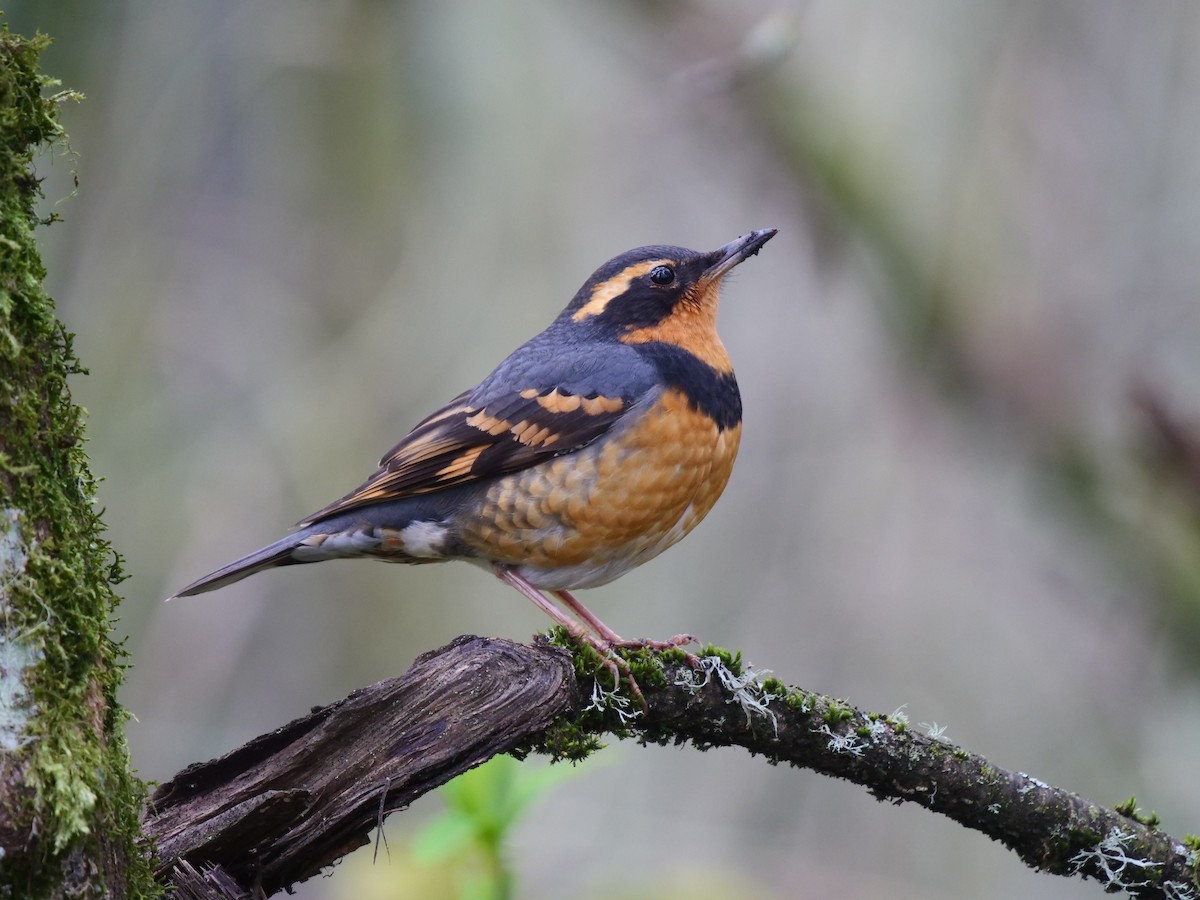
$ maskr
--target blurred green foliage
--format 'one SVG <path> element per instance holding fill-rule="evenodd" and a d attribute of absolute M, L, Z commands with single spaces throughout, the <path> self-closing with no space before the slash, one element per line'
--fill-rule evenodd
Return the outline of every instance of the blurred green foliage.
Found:
<path fill-rule="evenodd" d="M 575 767 L 564 765 L 540 765 L 502 754 L 455 778 L 437 792 L 446 805 L 445 811 L 424 826 L 413 839 L 411 850 L 414 860 L 426 863 L 453 860 L 458 875 L 460 900 L 507 900 L 518 895 L 516 877 L 505 857 L 505 842 L 512 829 L 530 806 L 556 785 L 577 773 Z"/>

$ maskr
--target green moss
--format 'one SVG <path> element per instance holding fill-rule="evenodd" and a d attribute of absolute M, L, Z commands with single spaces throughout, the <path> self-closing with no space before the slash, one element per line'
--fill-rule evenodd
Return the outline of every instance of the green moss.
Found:
<path fill-rule="evenodd" d="M 1125 802 L 1116 805 L 1114 809 L 1120 814 L 1150 828 L 1157 828 L 1161 823 L 1161 818 L 1154 812 L 1146 813 L 1137 808 L 1135 795 L 1131 795 Z"/>
<path fill-rule="evenodd" d="M 717 656 L 726 668 L 736 677 L 740 677 L 743 673 L 743 665 L 741 651 L 733 652 L 709 643 L 697 654 L 702 658 Z"/>
<path fill-rule="evenodd" d="M 761 689 L 764 694 L 768 694 L 775 697 L 786 697 L 788 692 L 787 686 L 780 679 L 773 677 L 768 677 L 761 682 Z"/>
<path fill-rule="evenodd" d="M 829 705 L 823 716 L 823 721 L 830 726 L 834 726 L 853 717 L 854 713 L 853 709 L 843 705 L 834 699 Z"/>
<path fill-rule="evenodd" d="M 667 683 L 664 665 L 661 652 L 645 649 L 638 649 L 620 653 L 628 664 L 633 678 L 642 689 L 648 689 L 665 687 Z"/>
<path fill-rule="evenodd" d="M 569 634 L 566 629 L 556 625 L 548 629 L 543 633 L 549 645 L 569 651 L 573 657 L 580 648 L 576 641 Z"/>
<path fill-rule="evenodd" d="M 610 690 L 631 701 L 636 702 L 625 679 L 616 685 L 612 684 L 612 673 L 608 664 L 613 661 L 604 656 L 591 646 L 577 641 L 562 627 L 554 626 L 545 633 L 549 644 L 570 651 L 576 676 L 584 682 L 595 680 L 604 688 Z M 643 647 L 616 650 L 634 681 L 644 690 L 663 687 L 667 685 L 666 666 L 686 664 L 687 653 L 677 648 L 669 648 L 661 651 Z"/>
<path fill-rule="evenodd" d="M 686 651 L 678 647 L 666 648 L 660 652 L 660 657 L 664 665 L 684 665 L 687 661 L 688 655 Z"/>
<path fill-rule="evenodd" d="M 791 710 L 799 715 L 806 716 L 812 713 L 814 704 L 812 698 L 804 691 L 797 689 L 791 689 L 784 696 L 784 703 Z"/>
<path fill-rule="evenodd" d="M 585 682 L 595 680 L 605 688 L 620 693 L 628 690 L 628 686 L 622 683 L 613 684 L 612 671 L 608 666 L 609 660 L 589 644 L 578 641 L 560 626 L 554 626 L 545 633 L 548 641 L 552 645 L 566 650 L 570 653 L 574 670 L 578 679 Z M 643 657 L 638 656 L 638 665 L 644 669 L 647 667 Z M 623 652 L 622 656 L 628 661 L 628 656 Z M 645 651 L 635 651 L 639 655 Z M 659 677 L 662 678 L 660 665 Z"/>
<path fill-rule="evenodd" d="M 7 812 L 39 836 L 31 850 L 7 854 L 0 862 L 0 882 L 11 895 L 32 898 L 59 893 L 69 866 L 96 865 L 98 872 L 80 896 L 120 895 L 139 898 L 156 894 L 148 862 L 136 845 L 145 787 L 131 776 L 123 731 L 125 713 L 115 701 L 123 673 L 123 651 L 108 633 L 117 599 L 112 587 L 122 579 L 120 560 L 106 539 L 95 503 L 95 483 L 82 447 L 82 412 L 71 400 L 67 380 L 82 370 L 42 283 L 45 274 L 34 236 L 40 185 L 33 173 L 33 154 L 41 148 L 66 148 L 65 137 L 57 121 L 56 101 L 77 95 L 43 96 L 56 83 L 38 74 L 37 63 L 47 38 L 23 39 L 0 32 L 0 382 L 6 387 L 0 402 L 0 512 L 4 517 L 6 552 L 0 555 L 6 589 L 0 597 L 0 625 L 5 643 L 28 652 L 32 664 L 11 672 L 4 692 L 24 714 L 8 724 L 20 730 L 21 751 L 9 759 L 29 789 L 22 807 Z M 117 859 L 127 882 L 119 885 L 100 884 L 105 859 Z"/>
<path fill-rule="evenodd" d="M 1065 840 L 1065 846 L 1061 847 L 1056 855 L 1062 858 L 1069 858 L 1079 851 L 1096 847 L 1102 839 L 1102 834 L 1092 829 L 1082 827 L 1070 830 L 1067 834 Z"/>
<path fill-rule="evenodd" d="M 568 760 L 577 764 L 605 746 L 596 735 L 578 722 L 559 717 L 546 731 L 543 738 L 533 749 L 551 756 L 553 761 Z"/>
<path fill-rule="evenodd" d="M 1136 797 L 1132 794 L 1127 800 L 1114 806 L 1115 811 L 1124 816 L 1132 818 L 1136 809 Z"/>

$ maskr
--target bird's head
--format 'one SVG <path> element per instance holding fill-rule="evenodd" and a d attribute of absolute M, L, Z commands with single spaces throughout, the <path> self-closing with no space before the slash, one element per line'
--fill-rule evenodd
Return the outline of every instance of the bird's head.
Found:
<path fill-rule="evenodd" d="M 735 266 L 755 254 L 778 232 L 774 228 L 750 232 L 709 253 L 671 246 L 645 246 L 622 254 L 605 263 L 585 283 L 559 318 L 566 324 L 630 344 L 660 341 L 679 345 L 721 372 L 729 369 L 728 357 L 715 331 L 721 281 Z"/>

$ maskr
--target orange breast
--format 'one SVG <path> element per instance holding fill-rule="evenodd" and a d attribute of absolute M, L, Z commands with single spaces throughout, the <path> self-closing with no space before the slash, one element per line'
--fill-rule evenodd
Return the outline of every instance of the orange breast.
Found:
<path fill-rule="evenodd" d="M 515 566 L 535 585 L 548 589 L 588 587 L 606 583 L 670 547 L 693 529 L 715 504 L 728 480 L 738 448 L 741 425 L 721 431 L 711 419 L 691 408 L 685 395 L 670 389 L 639 419 L 578 452 L 558 458 L 498 480 L 462 521 L 461 540 L 483 558 Z"/>

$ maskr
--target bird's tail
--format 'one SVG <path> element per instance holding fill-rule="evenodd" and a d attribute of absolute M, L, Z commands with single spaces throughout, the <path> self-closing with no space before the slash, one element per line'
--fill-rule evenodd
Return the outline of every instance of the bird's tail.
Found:
<path fill-rule="evenodd" d="M 280 540 L 204 576 L 188 585 L 168 599 L 194 595 L 218 589 L 264 570 L 282 565 L 314 561 L 318 559 L 296 559 L 293 554 L 308 536 L 306 532 L 302 531 Z"/>
<path fill-rule="evenodd" d="M 311 524 L 257 551 L 239 559 L 191 583 L 173 596 L 184 597 L 215 590 L 267 569 L 285 565 L 309 563 L 333 559 L 373 557 L 393 562 L 414 563 L 431 562 L 446 558 L 451 541 L 447 525 L 445 504 L 457 502 L 451 490 L 425 498 L 414 498 L 399 509 L 393 504 L 381 504 Z"/>

